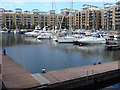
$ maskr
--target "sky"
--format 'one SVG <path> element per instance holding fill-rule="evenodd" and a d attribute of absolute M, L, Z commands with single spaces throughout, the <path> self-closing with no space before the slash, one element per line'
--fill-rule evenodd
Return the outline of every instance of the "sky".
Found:
<path fill-rule="evenodd" d="M 113 4 L 117 1 L 115 0 L 0 0 L 0 8 L 4 8 L 4 9 L 8 10 L 12 9 L 10 10 L 15 10 L 15 8 L 20 8 L 24 10 L 22 11 L 28 10 L 26 11 L 31 11 L 33 9 L 39 9 L 41 11 L 48 11 L 52 9 L 52 1 L 53 1 L 56 3 L 53 5 L 57 7 L 55 9 L 55 7 L 53 8 L 57 11 L 55 12 L 60 12 L 60 9 L 67 8 L 71 8 L 71 4 L 72 6 L 71 2 L 73 1 L 73 8 L 79 10 L 81 10 L 83 4 L 87 4 L 94 5 L 101 7 L 105 6 L 102 4 L 106 3 L 110 3 Z"/>

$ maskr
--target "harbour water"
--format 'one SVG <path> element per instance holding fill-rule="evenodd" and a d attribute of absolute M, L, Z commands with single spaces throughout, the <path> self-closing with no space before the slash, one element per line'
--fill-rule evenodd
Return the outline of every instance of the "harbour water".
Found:
<path fill-rule="evenodd" d="M 0 44 L 1 49 L 4 48 L 6 49 L 7 55 L 9 55 L 14 60 L 25 68 L 32 73 L 41 73 L 42 69 L 45 68 L 47 72 L 48 71 L 63 69 L 67 68 L 78 67 L 95 63 L 97 64 L 99 61 L 103 63 L 113 61 L 120 60 L 120 55 L 119 57 L 120 50 L 114 50 L 108 51 L 110 50 L 105 50 L 105 45 L 101 44 L 102 45 L 95 45 L 79 46 L 71 44 L 59 44 L 54 42 L 50 40 L 38 40 L 35 38 L 31 37 L 27 37 L 23 35 L 17 34 L 3 34 L 0 39 L 0 42 L 2 42 L 1 46 Z M 119 84 L 115 85 L 116 86 Z"/>

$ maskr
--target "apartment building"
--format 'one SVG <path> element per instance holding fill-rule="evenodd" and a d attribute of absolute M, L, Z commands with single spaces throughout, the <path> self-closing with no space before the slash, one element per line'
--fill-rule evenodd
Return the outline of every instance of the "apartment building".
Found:
<path fill-rule="evenodd" d="M 85 4 L 84 6 L 83 4 L 83 10 L 79 11 L 75 14 L 75 25 L 76 29 L 81 29 L 94 30 L 102 28 L 101 27 L 101 9 L 99 7 Z"/>
<path fill-rule="evenodd" d="M 102 19 L 101 20 L 102 24 L 101 22 L 102 28 L 102 29 L 107 30 L 120 30 L 120 1 L 114 4 L 111 4 L 107 3 L 103 6 L 106 6 L 103 8 L 105 9 L 101 11 L 102 15 L 101 13 Z"/>
<path fill-rule="evenodd" d="M 119 1 L 114 4 L 107 3 L 104 5 L 104 9 L 100 8 L 97 6 L 90 5 L 86 4 L 84 4 L 82 10 L 78 11 L 75 15 L 75 23 L 76 29 L 80 29 L 93 30 L 101 30 L 99 29 L 106 30 L 120 30 L 120 1 Z"/>
<path fill-rule="evenodd" d="M 43 11 L 39 11 L 39 9 L 34 9 L 31 11 L 22 11 L 22 9 L 18 8 L 15 9 L 15 11 L 11 10 L 6 10 L 2 8 L 0 8 L 0 24 L 2 27 L 6 27 L 10 29 L 15 28 L 33 28 L 38 25 L 42 26 L 40 27 L 42 28 L 46 26 L 50 27 L 51 28 L 59 27 L 58 28 L 74 29 L 78 29 L 95 30 L 101 30 L 99 29 L 106 30 L 119 30 L 120 28 L 120 0 L 118 3 L 112 4 L 106 3 L 104 9 L 100 8 L 97 6 L 90 5 L 86 4 L 84 4 L 82 10 L 77 11 L 79 10 L 70 9 L 66 8 L 60 10 L 62 11 L 58 14 L 56 14 L 55 10 L 51 10 L 47 12 Z"/>

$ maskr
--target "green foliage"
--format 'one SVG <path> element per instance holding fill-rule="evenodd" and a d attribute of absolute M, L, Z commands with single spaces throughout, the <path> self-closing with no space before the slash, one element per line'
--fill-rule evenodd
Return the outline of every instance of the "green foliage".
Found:
<path fill-rule="evenodd" d="M 63 27 L 67 28 L 65 29 L 69 29 L 69 26 L 67 25 Z"/>
<path fill-rule="evenodd" d="M 41 23 L 40 26 L 43 30 L 44 27 L 44 23 Z"/>
<path fill-rule="evenodd" d="M 21 24 L 20 25 L 20 29 L 25 29 L 25 25 Z"/>
<path fill-rule="evenodd" d="M 10 27 L 11 29 L 15 29 L 16 27 L 15 23 L 13 21 Z"/>
<path fill-rule="evenodd" d="M 35 29 L 35 25 L 33 24 L 31 28 L 31 29 Z"/>
<path fill-rule="evenodd" d="M 5 24 L 2 24 L 0 25 L 3 29 L 5 26 Z"/>
<path fill-rule="evenodd" d="M 52 25 L 48 26 L 49 29 L 50 27 L 50 31 L 52 29 Z"/>

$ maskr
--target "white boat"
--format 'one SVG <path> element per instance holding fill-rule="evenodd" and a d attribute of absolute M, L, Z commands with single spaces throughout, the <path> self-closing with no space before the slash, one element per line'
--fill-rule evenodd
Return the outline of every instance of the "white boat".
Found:
<path fill-rule="evenodd" d="M 19 33 L 22 34 L 24 34 L 28 31 L 25 29 L 21 29 Z"/>
<path fill-rule="evenodd" d="M 116 40 L 120 41 L 120 33 L 116 33 L 114 36 L 114 40 Z"/>
<path fill-rule="evenodd" d="M 0 33 L 1 33 L 3 34 L 8 33 L 8 29 L 5 27 L 1 29 Z"/>
<path fill-rule="evenodd" d="M 73 42 L 77 41 L 78 38 L 71 36 L 64 36 L 66 37 L 62 37 L 54 38 L 53 40 L 59 43 L 75 43 Z"/>
<path fill-rule="evenodd" d="M 26 32 L 25 35 L 28 36 L 37 37 L 41 32 L 40 26 L 38 26 L 40 25 L 36 26 L 34 31 L 30 32 Z"/>
<path fill-rule="evenodd" d="M 45 26 L 43 29 L 43 31 L 47 31 L 48 30 L 48 26 Z"/>
<path fill-rule="evenodd" d="M 35 30 L 41 30 L 40 26 L 38 24 L 36 27 L 35 25 Z"/>
<path fill-rule="evenodd" d="M 15 31 L 14 29 L 14 34 L 19 34 L 20 30 L 16 29 Z"/>
<path fill-rule="evenodd" d="M 118 38 L 117 37 L 119 38 L 120 37 L 120 33 L 116 33 L 114 36 L 114 38 Z"/>
<path fill-rule="evenodd" d="M 105 44 L 106 42 L 106 40 L 102 35 L 98 34 L 93 34 L 93 35 L 85 37 L 82 38 L 77 41 L 81 43 L 92 44 L 94 43 L 99 44 Z"/>
<path fill-rule="evenodd" d="M 0 31 L 0 33 L 4 34 L 9 32 L 7 31 L 2 31 L 4 30 Z"/>
<path fill-rule="evenodd" d="M 42 32 L 39 30 L 35 30 L 31 32 L 26 32 L 25 35 L 27 36 L 31 36 L 36 37 Z"/>
<path fill-rule="evenodd" d="M 43 32 L 39 35 L 38 36 L 37 38 L 40 39 L 52 39 L 53 35 L 51 34 L 53 33 Z"/>

